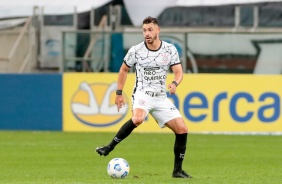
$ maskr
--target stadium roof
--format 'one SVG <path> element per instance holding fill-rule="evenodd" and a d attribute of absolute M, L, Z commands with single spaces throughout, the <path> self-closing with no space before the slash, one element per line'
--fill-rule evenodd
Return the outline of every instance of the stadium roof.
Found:
<path fill-rule="evenodd" d="M 65 14 L 74 13 L 74 6 L 77 12 L 84 12 L 88 11 L 92 8 L 97 8 L 106 4 L 113 0 L 0 0 L 0 19 L 3 18 L 17 17 L 28 16 L 32 15 L 34 6 L 44 7 L 44 14 L 51 14 L 55 15 L 60 14 Z M 156 17 L 164 10 L 169 7 L 180 6 L 215 6 L 233 4 L 245 4 L 267 2 L 281 2 L 282 0 L 141 0 L 123 0 L 124 4 L 132 22 L 135 26 L 139 26 L 144 18 L 144 16 L 148 16 L 148 15 Z"/>
<path fill-rule="evenodd" d="M 65 14 L 72 13 L 74 12 L 74 8 L 75 6 L 77 12 L 84 12 L 88 11 L 92 8 L 96 8 L 101 6 L 107 3 L 113 1 L 111 0 L 0 0 L 0 18 L 19 17 L 24 16 L 28 16 L 32 15 L 34 6 L 35 7 L 44 7 L 44 13 L 49 14 Z"/>

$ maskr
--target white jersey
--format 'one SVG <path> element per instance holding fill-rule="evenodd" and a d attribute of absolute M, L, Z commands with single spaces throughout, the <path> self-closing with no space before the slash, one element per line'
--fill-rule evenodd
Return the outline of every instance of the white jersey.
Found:
<path fill-rule="evenodd" d="M 167 73 L 170 67 L 177 64 L 181 64 L 179 58 L 178 53 L 174 45 L 171 44 L 164 41 L 161 41 L 160 49 L 156 50 L 150 50 L 147 46 L 144 41 L 130 48 L 127 54 L 124 59 L 124 63 L 129 67 L 135 66 L 136 72 L 136 81 L 134 91 L 135 94 L 136 90 L 144 92 L 147 91 L 151 91 L 159 93 L 166 93 L 166 81 Z"/>

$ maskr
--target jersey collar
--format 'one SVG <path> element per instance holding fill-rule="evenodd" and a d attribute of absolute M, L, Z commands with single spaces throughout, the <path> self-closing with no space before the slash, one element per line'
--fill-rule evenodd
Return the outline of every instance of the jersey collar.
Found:
<path fill-rule="evenodd" d="M 158 49 L 154 50 L 149 49 L 147 46 L 146 42 L 144 40 L 144 43 L 147 49 L 150 51 L 156 52 L 156 51 L 160 50 L 160 49 L 162 46 L 162 39 L 161 41 L 160 39 L 161 43 Z"/>

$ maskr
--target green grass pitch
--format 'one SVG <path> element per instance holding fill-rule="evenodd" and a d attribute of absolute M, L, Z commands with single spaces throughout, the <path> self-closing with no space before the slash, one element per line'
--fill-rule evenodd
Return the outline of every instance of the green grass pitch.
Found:
<path fill-rule="evenodd" d="M 138 183 L 142 184 L 169 183 L 187 183 L 236 184 L 240 183 L 245 184 L 249 183 L 256 184 L 264 183 L 275 184 L 282 183 L 282 136 L 234 135 L 212 135 L 190 134 L 188 138 L 187 150 L 183 167 L 183 169 L 195 178 L 189 179 L 175 179 L 170 176 L 173 168 L 173 152 L 174 134 L 132 133 L 129 137 L 119 144 L 109 156 L 105 157 L 98 156 L 95 151 L 95 147 L 107 144 L 116 133 L 75 133 L 53 132 L 11 131 L 0 131 L 0 184 L 25 184 L 56 183 L 60 184 L 69 183 L 75 184 L 98 183 L 104 184 L 111 183 Z M 129 176 L 125 179 L 113 179 L 108 176 L 106 170 L 107 164 L 111 159 L 116 157 L 121 157 L 125 159 L 129 162 L 130 170 Z"/>

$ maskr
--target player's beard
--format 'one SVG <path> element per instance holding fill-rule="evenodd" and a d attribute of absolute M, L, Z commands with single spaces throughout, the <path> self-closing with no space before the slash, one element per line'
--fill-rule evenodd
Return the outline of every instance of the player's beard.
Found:
<path fill-rule="evenodd" d="M 145 40 L 147 44 L 153 44 L 154 42 L 157 38 L 156 34 L 154 37 L 146 37 Z M 146 39 L 149 38 L 148 40 Z"/>

